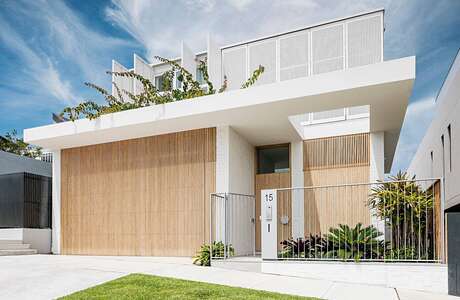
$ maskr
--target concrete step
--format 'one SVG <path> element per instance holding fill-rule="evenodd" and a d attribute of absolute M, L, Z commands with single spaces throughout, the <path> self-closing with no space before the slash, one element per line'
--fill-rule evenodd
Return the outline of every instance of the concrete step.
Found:
<path fill-rule="evenodd" d="M 16 243 L 11 243 L 7 244 L 0 244 L 0 250 L 15 250 L 26 249 L 30 249 L 30 244 Z"/>
<path fill-rule="evenodd" d="M 0 239 L 0 245 L 9 244 L 21 244 L 24 242 L 21 240 L 12 240 Z"/>
<path fill-rule="evenodd" d="M 12 250 L 0 250 L 0 256 L 15 255 L 30 255 L 37 254 L 38 251 L 35 249 L 16 249 Z"/>

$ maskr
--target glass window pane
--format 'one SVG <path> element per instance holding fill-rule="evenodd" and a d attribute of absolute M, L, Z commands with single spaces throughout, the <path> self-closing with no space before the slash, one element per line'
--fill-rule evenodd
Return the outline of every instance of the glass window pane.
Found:
<path fill-rule="evenodd" d="M 281 146 L 262 148 L 257 149 L 257 173 L 259 174 L 276 173 L 289 172 L 289 145 L 283 145 Z"/>

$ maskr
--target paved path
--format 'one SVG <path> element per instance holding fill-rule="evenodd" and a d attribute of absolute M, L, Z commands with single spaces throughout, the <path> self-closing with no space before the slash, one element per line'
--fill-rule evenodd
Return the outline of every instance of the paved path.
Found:
<path fill-rule="evenodd" d="M 329 281 L 290 277 L 224 269 L 213 267 L 198 267 L 191 264 L 191 260 L 186 258 L 121 257 L 71 256 L 32 255 L 30 256 L 8 256 L 0 257 L 0 299 L 51 299 L 99 284 L 131 273 L 142 273 L 215 283 L 298 295 L 313 296 L 326 299 L 376 299 L 426 300 L 445 299 L 460 299 L 455 297 L 419 292 L 399 290 L 377 286 L 338 283 Z"/>

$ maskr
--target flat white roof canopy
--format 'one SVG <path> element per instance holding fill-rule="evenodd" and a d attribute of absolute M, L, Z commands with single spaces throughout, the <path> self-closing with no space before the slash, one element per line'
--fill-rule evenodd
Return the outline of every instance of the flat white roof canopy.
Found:
<path fill-rule="evenodd" d="M 24 130 L 24 141 L 49 149 L 60 149 L 97 144 L 201 128 L 229 125 L 255 146 L 282 143 L 301 139 L 288 119 L 291 115 L 364 105 L 370 105 L 370 132 L 385 132 L 385 148 L 386 164 L 391 164 L 415 77 L 415 56 L 390 61 L 264 85 L 181 101 L 104 115 L 95 120 L 84 119 L 73 122 L 67 122 L 32 128 Z"/>

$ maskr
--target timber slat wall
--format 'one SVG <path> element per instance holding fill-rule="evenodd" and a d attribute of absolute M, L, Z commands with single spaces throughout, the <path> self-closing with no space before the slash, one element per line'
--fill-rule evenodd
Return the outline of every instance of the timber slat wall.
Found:
<path fill-rule="evenodd" d="M 304 186 L 321 186 L 369 182 L 370 148 L 369 133 L 305 140 L 303 145 L 304 149 Z M 340 187 L 305 189 L 304 200 L 304 225 L 305 235 L 327 233 L 330 227 L 335 227 L 339 224 L 347 224 L 353 227 L 358 221 L 366 225 L 370 225 L 370 213 L 368 208 L 365 204 L 369 193 L 369 186 L 355 186 L 351 187 Z"/>
<path fill-rule="evenodd" d="M 191 256 L 209 237 L 209 194 L 215 191 L 215 128 L 209 128 L 97 145 L 62 150 L 61 173 L 61 248 L 63 254 L 179 256 Z"/>

